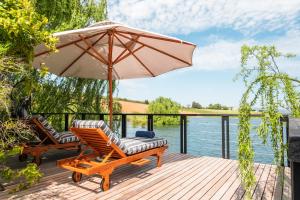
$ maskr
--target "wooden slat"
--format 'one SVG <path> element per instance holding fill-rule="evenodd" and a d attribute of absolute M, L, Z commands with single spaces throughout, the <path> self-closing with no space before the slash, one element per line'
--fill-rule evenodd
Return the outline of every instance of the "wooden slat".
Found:
<path fill-rule="evenodd" d="M 70 175 L 72 174 L 68 171 L 66 171 L 62 174 L 59 174 L 56 176 L 46 180 L 47 181 L 42 180 L 42 182 L 28 190 L 18 193 L 18 197 L 22 197 L 26 195 L 28 195 L 32 193 L 37 193 L 37 195 L 41 192 L 42 192 L 47 188 L 49 193 L 53 194 L 55 193 L 64 194 L 64 192 L 71 188 L 75 189 L 74 190 L 71 194 L 71 196 L 69 196 L 67 193 L 66 196 L 70 197 L 76 193 L 73 192 L 81 191 L 80 190 L 80 186 L 78 189 L 78 184 L 74 184 L 72 181 Z M 97 182 L 96 187 L 99 188 L 99 186 L 100 178 Z M 128 174 L 132 171 L 132 167 L 131 170 L 127 171 L 123 171 Z M 56 182 L 61 184 L 53 184 L 53 182 L 56 183 Z M 168 160 L 170 156 L 168 156 L 166 160 Z M 118 173 L 123 172 L 122 168 L 120 172 Z M 169 161 L 173 163 L 174 160 Z M 175 157 L 176 160 L 179 157 Z M 117 176 L 119 175 L 115 173 L 112 175 L 116 174 Z M 180 156 L 179 159 L 181 158 Z M 95 188 L 95 183 L 94 186 Z"/>
<path fill-rule="evenodd" d="M 131 188 L 135 186 L 140 184 L 140 182 L 147 181 L 151 181 L 164 175 L 174 170 L 174 163 L 177 166 L 183 165 L 184 161 L 191 162 L 187 159 L 188 160 L 184 159 L 188 157 L 184 156 L 181 159 L 168 163 L 163 164 L 162 168 L 155 168 L 149 171 L 148 170 L 146 174 L 137 174 L 133 174 L 134 177 L 131 177 L 131 179 L 126 181 L 111 188 L 109 192 L 104 192 L 99 194 L 94 194 L 90 193 L 86 195 L 80 195 L 80 197 L 91 198 L 95 197 L 95 195 L 100 198 L 103 199 L 108 199 L 115 198 L 116 194 L 121 194 L 125 193 Z M 132 170 L 131 173 L 134 173 L 134 170 Z M 125 175 L 130 177 L 130 174 Z M 149 178 L 147 180 L 146 176 L 147 177 Z M 163 168 L 164 170 L 161 169 Z"/>
<path fill-rule="evenodd" d="M 202 198 L 204 199 L 209 199 L 211 195 L 214 191 L 210 192 L 212 190 L 214 190 L 213 186 L 214 187 L 218 182 L 219 181 L 223 182 L 222 179 L 222 178 L 226 178 L 225 179 L 229 176 L 235 171 L 237 167 L 236 163 L 232 161 L 230 165 L 230 167 L 225 168 L 218 173 L 217 175 L 212 178 L 209 177 L 207 184 L 204 185 L 206 186 L 200 188 L 200 190 L 198 189 L 196 189 L 196 193 L 194 193 L 191 199 L 195 199 L 194 200 Z M 209 197 L 207 198 L 205 197 L 206 194 Z"/>
<path fill-rule="evenodd" d="M 183 186 L 182 184 L 187 180 L 200 173 L 200 171 L 204 171 L 207 169 L 206 166 L 211 166 L 218 163 L 218 160 L 210 159 L 206 158 L 200 162 L 194 162 L 197 163 L 193 168 L 185 168 L 185 166 L 183 166 L 182 170 L 178 171 L 180 172 L 174 176 L 164 180 L 159 185 L 155 185 L 151 187 L 147 188 L 130 199 L 138 199 L 142 198 L 147 199 L 163 199 L 167 193 L 171 195 L 171 191 L 175 192 L 173 191 L 179 192 L 181 188 L 177 186 L 179 185 Z M 188 170 L 192 173 L 187 174 L 186 175 L 186 170 Z"/>
<path fill-rule="evenodd" d="M 283 190 L 282 199 L 285 200 L 290 200 L 291 198 L 291 179 L 290 168 L 285 168 L 284 175 L 284 179 Z"/>
<path fill-rule="evenodd" d="M 284 169 L 280 169 L 282 170 L 276 174 L 276 177 L 274 189 L 276 191 L 274 191 L 272 196 L 272 200 L 281 200 L 282 198 L 283 185 L 284 181 L 283 183 L 284 173 Z"/>
<path fill-rule="evenodd" d="M 189 199 L 193 197 L 193 196 L 199 192 L 203 192 L 205 190 L 206 192 L 206 189 L 202 189 L 207 187 L 204 187 L 213 179 L 217 176 L 227 172 L 232 166 L 233 168 L 233 160 L 232 162 L 231 159 L 229 164 L 225 164 L 217 169 L 212 171 L 209 172 L 211 173 L 207 173 L 205 177 L 194 182 L 193 183 L 189 188 L 186 189 L 188 190 L 183 196 L 183 197 Z"/>
<path fill-rule="evenodd" d="M 105 200 L 118 199 L 134 200 L 141 199 L 145 200 L 156 199 L 162 200 L 171 199 L 215 199 L 240 199 L 244 198 L 244 191 L 241 186 L 241 182 L 238 171 L 238 162 L 232 160 L 208 157 L 198 157 L 182 154 L 171 153 L 163 156 L 163 165 L 159 168 L 156 167 L 156 157 L 150 157 L 151 163 L 141 167 L 129 165 L 123 166 L 115 170 L 111 176 L 111 189 L 103 193 L 99 186 L 101 179 L 99 176 L 83 176 L 83 180 L 79 183 L 74 183 L 71 179 L 72 172 L 56 168 L 55 162 L 44 163 L 41 167 L 45 175 L 38 184 L 27 190 L 13 194 L 8 194 L 8 191 L 0 192 L 0 199 L 86 199 L 98 199 Z M 285 167 L 284 174 L 284 183 L 279 186 L 280 178 L 276 175 L 275 166 L 263 164 L 255 164 L 254 169 L 257 182 L 253 190 L 253 199 L 291 199 L 290 182 L 290 169 Z"/>
<path fill-rule="evenodd" d="M 155 180 L 144 185 L 140 187 L 140 186 L 136 187 L 135 190 L 131 190 L 131 191 L 124 194 L 120 197 L 117 199 L 140 199 L 142 198 L 147 199 L 151 197 L 151 195 L 158 194 L 162 194 L 166 192 L 172 184 L 176 184 L 177 186 L 177 182 L 181 179 L 186 177 L 183 177 L 186 175 L 182 169 L 184 167 L 182 166 L 175 171 L 177 173 L 170 173 L 169 176 L 165 176 L 160 179 L 155 179 Z M 193 162 L 188 167 L 187 165 L 185 170 L 189 171 L 193 171 L 199 166 L 200 168 L 203 163 L 207 162 L 207 159 L 203 159 L 201 163 L 197 163 Z M 156 182 L 160 182 L 157 185 Z M 161 186 L 158 189 L 157 186 Z M 161 199 L 156 197 L 155 197 L 157 199 Z"/>
<path fill-rule="evenodd" d="M 139 177 L 142 172 L 144 171 L 140 169 L 141 168 L 131 166 L 129 169 L 132 169 L 129 171 L 125 171 L 121 169 L 119 169 L 123 171 L 119 174 L 121 175 L 115 175 L 115 173 L 112 174 L 112 178 L 111 180 L 113 181 L 111 190 L 109 192 L 114 191 L 115 187 L 120 187 L 118 186 L 124 184 L 124 182 L 119 183 L 121 182 L 118 180 L 122 180 L 126 177 L 126 181 L 130 181 L 134 180 L 135 177 Z M 163 167 L 167 167 L 166 168 L 170 167 L 169 162 L 171 163 L 176 162 L 182 159 L 181 155 L 180 157 L 170 155 L 170 158 L 168 155 L 168 158 L 165 158 Z M 79 194 L 74 197 L 73 199 L 76 199 L 76 196 L 80 197 L 83 196 L 87 197 L 88 198 L 92 198 L 90 197 L 96 194 L 92 194 L 85 190 Z M 156 169 L 154 165 L 151 165 L 143 167 L 143 169 L 148 170 L 150 170 L 150 172 L 158 170 Z M 92 183 L 86 182 L 81 184 L 83 185 L 82 186 L 87 188 L 91 188 L 90 187 Z M 108 192 L 106 192 L 99 194 L 96 195 L 105 195 L 103 194 Z M 113 183 L 116 181 L 117 185 Z M 124 185 L 128 185 L 128 182 L 127 184 Z"/>
<path fill-rule="evenodd" d="M 189 186 L 194 186 L 194 182 L 195 182 L 202 179 L 213 171 L 219 168 L 223 165 L 229 164 L 229 160 L 228 163 L 221 162 L 223 161 L 218 159 L 219 160 L 212 159 L 210 158 L 209 162 L 205 163 L 205 165 L 201 167 L 197 167 L 197 170 L 194 171 L 187 176 L 185 176 L 177 185 L 177 183 L 172 185 L 171 187 L 167 187 L 163 192 L 165 193 L 163 194 L 161 193 L 157 195 L 152 197 L 152 199 L 178 199 L 183 198 L 184 194 L 188 191 Z M 179 184 L 182 187 L 178 187 Z"/>
<path fill-rule="evenodd" d="M 241 185 L 241 184 L 240 173 L 239 175 L 231 185 L 227 187 L 227 189 L 225 185 L 226 191 L 221 198 L 221 196 L 220 197 L 219 199 L 224 200 L 230 199 L 237 190 Z M 259 164 L 255 164 L 257 165 L 254 165 L 254 172 L 256 173 L 257 170 L 259 166 Z M 222 192 L 222 187 L 219 192 L 218 190 L 218 193 L 216 193 L 216 196 L 220 196 Z"/>
<path fill-rule="evenodd" d="M 264 192 L 268 178 L 270 171 L 271 167 L 270 165 L 266 165 L 260 179 L 259 180 L 256 184 L 257 184 L 253 194 L 253 199 L 261 199 L 264 193 Z"/>
<path fill-rule="evenodd" d="M 241 184 L 231 198 L 231 200 L 241 199 L 243 198 L 245 194 L 245 190 L 243 188 Z M 257 181 L 259 180 L 264 170 L 265 166 L 264 164 L 260 164 L 257 170 L 256 169 L 255 177 Z M 256 184 L 252 190 L 253 191 L 255 190 L 256 186 Z"/>
<path fill-rule="evenodd" d="M 267 181 L 265 189 L 263 195 L 262 199 L 266 200 L 270 200 L 272 199 L 273 191 L 274 193 L 274 188 L 276 177 L 276 166 L 274 165 L 272 166 L 271 167 L 271 168 Z"/>

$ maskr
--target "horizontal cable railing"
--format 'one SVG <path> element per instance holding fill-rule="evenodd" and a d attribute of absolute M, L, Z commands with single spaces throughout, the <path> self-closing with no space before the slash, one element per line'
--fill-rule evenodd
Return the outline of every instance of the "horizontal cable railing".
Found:
<path fill-rule="evenodd" d="M 150 131 L 154 131 L 154 124 L 155 116 L 164 116 L 166 117 L 171 116 L 179 118 L 179 148 L 177 147 L 180 153 L 186 154 L 191 147 L 189 143 L 196 142 L 206 144 L 214 141 L 216 145 L 220 144 L 219 152 L 217 152 L 215 147 L 210 149 L 214 151 L 212 154 L 220 154 L 221 158 L 230 159 L 232 152 L 236 153 L 236 148 L 232 149 L 231 150 L 231 146 L 237 147 L 237 138 L 232 139 L 233 135 L 230 129 L 234 128 L 234 130 L 236 133 L 238 124 L 236 120 L 239 114 L 210 114 L 212 113 L 202 114 L 193 113 L 187 114 L 159 114 L 137 113 L 115 113 L 112 115 L 120 117 L 120 129 L 122 138 L 127 136 L 128 122 L 128 116 L 146 116 L 146 123 L 145 128 Z M 201 130 L 201 133 L 207 136 L 214 135 L 220 133 L 221 138 L 196 138 L 196 141 L 190 141 L 188 130 L 189 126 L 189 118 L 191 119 L 195 117 L 199 117 L 212 118 L 219 118 L 220 130 L 214 127 L 210 128 L 216 130 Z M 59 115 L 63 116 L 64 120 L 64 129 L 66 132 L 69 128 L 70 115 L 71 116 L 82 119 L 90 119 L 92 115 L 94 120 L 95 119 L 103 120 L 110 114 L 106 113 L 69 113 L 58 112 L 54 113 L 33 113 L 34 115 L 39 114 L 46 117 L 52 116 Z M 289 131 L 288 116 L 284 115 L 281 119 L 282 127 L 282 136 L 284 139 L 284 141 L 288 141 Z M 273 153 L 265 152 L 263 153 L 257 153 L 258 156 L 272 155 Z M 252 114 L 251 117 L 254 119 L 259 118 L 263 115 L 257 114 Z M 254 141 L 253 143 L 254 147 L 256 146 L 261 147 L 265 146 L 260 143 Z M 208 125 L 210 122 L 202 123 L 204 122 L 194 122 L 199 124 L 202 126 Z M 230 124 L 230 118 L 235 120 L 233 124 Z M 191 149 L 198 148 L 196 146 Z"/>

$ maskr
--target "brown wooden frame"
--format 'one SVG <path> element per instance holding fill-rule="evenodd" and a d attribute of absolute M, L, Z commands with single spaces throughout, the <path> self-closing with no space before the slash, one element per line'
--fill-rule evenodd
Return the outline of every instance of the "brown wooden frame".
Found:
<path fill-rule="evenodd" d="M 30 155 L 34 157 L 34 162 L 38 165 L 42 164 L 41 163 L 41 155 L 46 152 L 50 150 L 56 149 L 71 150 L 79 150 L 80 152 L 81 147 L 81 143 L 79 142 L 74 142 L 66 143 L 62 144 L 57 141 L 43 126 L 37 119 L 33 118 L 30 122 L 37 126 L 40 131 L 44 136 L 44 139 L 42 140 L 37 144 L 24 144 L 23 147 L 22 154 L 19 156 L 25 156 Z M 51 141 L 51 144 L 46 144 L 45 142 L 47 141 Z"/>
<path fill-rule="evenodd" d="M 131 155 L 127 155 L 115 144 L 109 141 L 108 137 L 101 129 L 93 128 L 71 128 L 72 132 L 83 141 L 86 143 L 87 147 L 90 147 L 93 151 L 92 153 L 86 154 L 84 149 L 77 157 L 75 157 L 59 160 L 57 162 L 57 166 L 68 170 L 73 171 L 73 176 L 80 173 L 79 177 L 81 177 L 81 174 L 88 175 L 98 174 L 98 175 L 102 176 L 102 184 L 101 186 L 103 191 L 109 190 L 110 184 L 110 176 L 115 168 L 127 164 L 133 164 L 142 165 L 149 162 L 145 158 L 151 156 L 157 156 L 157 167 L 160 167 L 162 164 L 162 156 L 164 152 L 168 147 L 167 145 Z M 97 157 L 102 157 L 102 162 L 97 162 L 93 160 Z M 80 181 L 72 179 L 76 182 Z"/>

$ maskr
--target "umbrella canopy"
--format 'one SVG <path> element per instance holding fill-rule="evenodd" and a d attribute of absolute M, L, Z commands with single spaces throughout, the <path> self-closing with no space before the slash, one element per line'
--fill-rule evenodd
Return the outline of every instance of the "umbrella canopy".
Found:
<path fill-rule="evenodd" d="M 60 40 L 56 46 L 59 52 L 52 52 L 43 44 L 38 45 L 35 49 L 35 56 L 33 64 L 34 68 L 39 68 L 45 65 L 48 67 L 48 71 L 59 76 L 109 80 L 110 102 L 109 100 L 110 116 L 110 125 L 112 121 L 112 80 L 148 77 L 154 77 L 167 72 L 192 65 L 192 55 L 196 45 L 171 37 L 134 28 L 110 21 L 105 21 L 94 24 L 86 28 L 61 32 L 53 34 Z"/>

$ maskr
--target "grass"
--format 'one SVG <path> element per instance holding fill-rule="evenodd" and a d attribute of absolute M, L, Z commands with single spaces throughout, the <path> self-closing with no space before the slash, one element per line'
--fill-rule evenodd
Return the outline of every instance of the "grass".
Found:
<path fill-rule="evenodd" d="M 206 114 L 238 114 L 238 111 L 236 110 L 220 110 L 208 109 L 204 109 L 188 108 L 183 108 L 182 110 L 181 108 L 181 113 L 189 113 Z"/>

